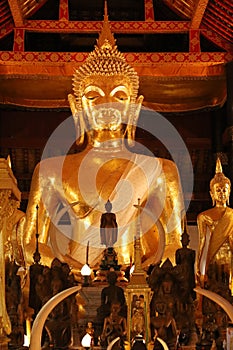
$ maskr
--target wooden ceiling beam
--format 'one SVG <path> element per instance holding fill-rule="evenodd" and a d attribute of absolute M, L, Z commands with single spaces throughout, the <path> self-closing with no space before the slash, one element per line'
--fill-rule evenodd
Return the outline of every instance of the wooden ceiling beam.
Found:
<path fill-rule="evenodd" d="M 221 35 L 224 39 L 230 42 L 232 41 L 232 37 L 230 32 L 229 34 L 225 29 L 225 26 L 220 23 L 222 22 L 218 21 L 218 22 L 212 17 L 208 15 L 206 16 L 205 17 L 205 24 L 207 27 L 208 25 L 211 30 L 215 30 L 216 32 L 217 33 Z"/>
<path fill-rule="evenodd" d="M 221 22 L 221 25 L 224 25 L 224 22 L 229 25 L 229 29 L 232 24 L 232 17 L 228 16 L 223 12 L 223 13 L 219 10 L 221 9 L 215 9 L 213 6 L 209 11 L 209 16 L 213 15 L 212 16 L 213 18 L 219 22 Z"/>
<path fill-rule="evenodd" d="M 43 6 L 47 1 L 48 0 L 32 0 L 28 1 L 24 1 L 22 4 L 22 9 L 23 17 L 25 18 L 29 18 L 27 17 L 31 16 Z"/>
<path fill-rule="evenodd" d="M 177 33 L 188 32 L 189 28 L 189 22 L 187 21 L 131 21 L 111 21 L 110 25 L 112 33 L 125 33 L 129 34 L 134 33 L 141 34 L 151 33 L 149 34 L 158 33 Z M 43 20 L 27 20 L 23 28 L 28 31 L 35 32 L 47 32 L 74 33 L 100 33 L 103 23 L 102 21 L 67 21 L 64 25 L 64 21 L 60 20 L 53 21 Z"/>
<path fill-rule="evenodd" d="M 206 9 L 208 4 L 209 0 L 198 0 L 194 9 L 190 24 L 190 29 L 199 29 L 204 15 Z"/>
<path fill-rule="evenodd" d="M 24 21 L 22 12 L 20 4 L 18 0 L 8 0 L 9 5 L 14 22 L 14 23 L 16 27 L 22 27 L 24 25 Z"/>
<path fill-rule="evenodd" d="M 210 29 L 210 27 L 208 23 L 204 23 L 206 24 L 202 24 L 201 31 L 202 35 L 208 39 L 210 41 L 214 43 L 225 51 L 230 53 L 233 52 L 233 48 L 231 43 L 220 35 L 221 34 L 215 31 L 214 32 L 212 25 Z"/>
<path fill-rule="evenodd" d="M 228 23 L 231 27 L 232 23 L 232 17 L 233 13 L 232 11 L 232 15 L 227 13 L 227 11 L 225 11 L 220 7 L 218 7 L 214 4 L 210 4 L 209 8 L 209 12 L 212 13 L 213 13 L 214 16 L 219 16 L 223 21 L 228 22 Z"/>

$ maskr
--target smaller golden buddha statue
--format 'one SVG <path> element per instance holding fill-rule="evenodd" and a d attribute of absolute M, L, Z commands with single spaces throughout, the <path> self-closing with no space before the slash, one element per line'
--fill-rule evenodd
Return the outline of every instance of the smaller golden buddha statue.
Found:
<path fill-rule="evenodd" d="M 112 341 L 118 337 L 119 337 L 119 342 L 118 340 L 119 345 L 118 348 L 122 348 L 126 337 L 126 318 L 120 315 L 120 309 L 121 307 L 119 303 L 115 302 L 111 304 L 111 311 L 110 315 L 105 318 L 104 321 L 103 329 L 102 333 L 100 337 L 102 347 L 103 346 L 108 346 Z"/>
<path fill-rule="evenodd" d="M 216 169 L 214 178 L 210 181 L 210 193 L 213 203 L 213 208 L 207 210 L 199 214 L 197 218 L 197 221 L 199 233 L 199 248 L 197 266 L 197 273 L 203 288 L 210 264 L 215 266 L 215 270 L 216 277 L 220 277 L 228 280 L 232 272 L 231 259 L 232 261 L 233 243 L 233 208 L 228 207 L 231 188 L 230 180 L 223 174 L 220 160 L 218 157 L 216 164 Z"/>

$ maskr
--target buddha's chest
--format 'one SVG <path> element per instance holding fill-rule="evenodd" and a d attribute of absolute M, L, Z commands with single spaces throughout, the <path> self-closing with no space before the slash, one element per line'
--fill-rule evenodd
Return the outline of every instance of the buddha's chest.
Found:
<path fill-rule="evenodd" d="M 98 158 L 94 159 L 90 159 L 86 158 L 78 166 L 74 167 L 74 164 L 70 164 L 62 173 L 62 180 L 59 187 L 59 196 L 70 203 L 80 201 L 87 211 L 92 208 L 104 203 L 109 199 L 114 202 L 115 201 L 127 202 L 132 198 L 136 198 L 135 205 L 137 202 L 137 198 L 142 198 L 145 193 L 151 192 L 151 185 L 153 181 L 149 172 L 149 176 L 141 164 L 130 159 L 125 158 L 102 159 Z"/>

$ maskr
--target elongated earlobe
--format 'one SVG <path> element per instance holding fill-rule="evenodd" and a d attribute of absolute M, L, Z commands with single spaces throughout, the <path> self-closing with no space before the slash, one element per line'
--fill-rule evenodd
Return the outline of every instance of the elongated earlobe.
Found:
<path fill-rule="evenodd" d="M 131 104 L 130 109 L 128 124 L 126 130 L 127 134 L 127 138 L 129 147 L 133 147 L 135 143 L 135 138 L 137 122 L 138 120 L 144 96 L 140 95 L 137 99 L 136 102 Z"/>
<path fill-rule="evenodd" d="M 216 203 L 215 202 L 214 196 L 212 192 L 211 191 L 209 192 L 212 200 L 212 206 L 215 206 Z"/>
<path fill-rule="evenodd" d="M 129 147 L 133 147 L 135 143 L 135 139 L 136 127 L 132 125 L 128 125 L 127 128 L 127 140 Z"/>
<path fill-rule="evenodd" d="M 75 95 L 69 94 L 68 97 L 68 99 L 74 122 L 76 131 L 76 143 L 78 146 L 82 146 L 84 142 L 85 134 L 85 125 L 84 121 L 83 112 L 77 109 L 76 104 L 76 100 L 74 96 Z"/>
<path fill-rule="evenodd" d="M 76 143 L 78 146 L 82 146 L 84 142 L 85 136 L 85 129 L 86 131 L 84 120 L 83 114 L 80 110 L 80 112 L 78 112 L 74 118 L 74 121 L 76 129 Z"/>

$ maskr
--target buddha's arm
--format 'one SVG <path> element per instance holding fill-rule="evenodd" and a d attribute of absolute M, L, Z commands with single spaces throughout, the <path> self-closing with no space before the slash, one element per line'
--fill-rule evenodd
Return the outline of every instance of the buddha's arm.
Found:
<path fill-rule="evenodd" d="M 176 250 L 175 255 L 175 259 L 176 265 L 180 265 L 181 263 L 181 261 L 180 250 L 178 250 L 180 249 Z"/>
<path fill-rule="evenodd" d="M 49 186 L 45 186 L 40 183 L 40 164 L 38 164 L 35 169 L 33 174 L 28 204 L 26 215 L 26 222 L 24 232 L 24 240 L 26 245 L 32 242 L 35 242 L 35 234 L 39 232 L 39 241 L 46 244 L 48 237 L 48 230 L 50 222 L 50 217 L 45 207 L 44 203 L 46 194 L 48 198 L 53 196 L 53 195 Z M 42 191 L 43 193 L 43 199 L 42 196 Z"/>
<path fill-rule="evenodd" d="M 116 216 L 114 213 L 112 223 L 113 223 L 113 227 L 117 229 L 118 227 L 118 225 L 116 220 Z"/>
<path fill-rule="evenodd" d="M 123 334 L 121 335 L 126 335 L 127 331 L 127 325 L 126 320 L 127 319 L 123 318 Z"/>
<path fill-rule="evenodd" d="M 14 228 L 16 231 L 17 245 L 17 249 L 15 252 L 16 255 L 15 259 L 17 263 L 23 266 L 25 265 L 24 247 L 23 240 L 24 229 L 26 221 L 26 218 L 25 214 L 19 211 L 18 212 L 18 216 L 19 214 L 20 218 L 16 224 L 15 228 Z"/>
<path fill-rule="evenodd" d="M 179 232 L 179 234 L 175 234 L 175 240 L 180 243 L 180 236 L 182 224 L 182 216 L 184 213 L 184 203 L 182 191 L 178 170 L 174 162 L 167 160 L 163 160 L 163 171 L 165 178 L 166 184 L 165 190 L 166 196 L 166 200 L 164 204 L 164 208 L 163 212 L 167 222 L 167 231 L 172 233 L 173 232 Z"/>
<path fill-rule="evenodd" d="M 205 244 L 206 240 L 207 229 L 208 227 L 206 219 L 206 215 L 204 213 L 200 213 L 197 218 L 197 224 L 199 236 L 198 256 L 197 259 L 197 271 L 199 275 L 200 273 L 200 262 L 202 257 Z"/>
<path fill-rule="evenodd" d="M 107 327 L 109 323 L 109 317 L 106 317 L 104 320 L 103 330 L 101 336 L 102 339 L 105 340 L 106 336 Z"/>
<path fill-rule="evenodd" d="M 102 215 L 101 218 L 100 222 L 100 226 L 101 230 L 103 228 L 105 228 L 106 224 L 106 222 L 105 215 Z"/>
<path fill-rule="evenodd" d="M 101 293 L 101 305 L 104 305 L 106 302 L 106 296 L 105 289 L 103 289 Z"/>

